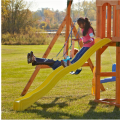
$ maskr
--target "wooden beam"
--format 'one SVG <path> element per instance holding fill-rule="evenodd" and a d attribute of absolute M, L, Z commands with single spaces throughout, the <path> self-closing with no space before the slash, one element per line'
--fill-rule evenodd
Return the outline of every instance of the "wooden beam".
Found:
<path fill-rule="evenodd" d="M 95 80 L 95 89 L 96 87 L 95 92 L 95 99 L 98 100 L 100 99 L 100 75 L 101 63 L 101 59 L 100 50 L 99 48 L 96 52 L 96 67 Z"/>
<path fill-rule="evenodd" d="M 94 66 L 90 58 L 86 61 L 88 62 L 92 72 L 93 72 Z"/>
<path fill-rule="evenodd" d="M 108 4 L 107 17 L 107 38 L 111 38 L 111 6 L 112 5 Z"/>
<path fill-rule="evenodd" d="M 110 77 L 108 76 L 112 77 L 110 76 L 116 76 L 116 72 L 101 72 L 100 75 L 102 77 Z"/>
<path fill-rule="evenodd" d="M 116 104 L 120 106 L 120 46 L 117 46 L 116 49 Z M 120 33 L 119 29 L 120 31 L 120 20 L 119 22 L 120 18 L 120 10 L 118 10 L 118 15 L 117 13 L 118 17 L 118 30 Z M 120 5 L 120 0 L 118 1 L 118 5 Z M 120 37 L 119 33 L 118 36 L 119 37 Z"/>
<path fill-rule="evenodd" d="M 115 42 L 120 42 L 120 37 L 112 37 L 112 41 Z"/>
<path fill-rule="evenodd" d="M 116 42 L 111 42 L 105 45 L 106 46 L 116 46 Z"/>
<path fill-rule="evenodd" d="M 117 28 L 116 23 L 116 6 L 113 6 L 113 37 L 116 37 L 116 26 Z"/>
<path fill-rule="evenodd" d="M 103 46 L 100 50 L 100 54 L 101 54 L 109 47 L 107 46 Z"/>
<path fill-rule="evenodd" d="M 104 3 L 108 3 L 113 6 L 114 5 L 118 5 L 118 0 L 96 0 L 96 6 L 103 6 Z"/>
<path fill-rule="evenodd" d="M 116 15 L 116 26 L 117 24 L 116 29 L 116 37 L 119 37 L 119 22 L 120 24 L 119 17 L 119 10 L 117 10 L 116 13 L 117 17 Z"/>
<path fill-rule="evenodd" d="M 105 29 L 106 25 L 105 27 L 106 23 L 106 5 L 108 4 L 104 4 L 102 7 L 102 11 L 101 22 L 102 20 L 101 29 L 101 38 L 105 38 Z"/>
<path fill-rule="evenodd" d="M 102 83 L 100 85 L 100 89 L 103 91 L 105 91 L 105 89 Z"/>
<path fill-rule="evenodd" d="M 97 8 L 96 19 L 96 37 L 100 37 L 101 29 L 101 18 L 102 12 L 101 9 L 103 8 L 98 6 Z"/>
<path fill-rule="evenodd" d="M 118 34 L 117 32 L 119 39 L 120 37 L 120 0 L 118 1 L 119 7 L 119 8 L 118 10 L 116 6 L 117 12 L 117 14 L 118 18 L 117 16 L 118 20 L 117 19 L 118 23 Z"/>
<path fill-rule="evenodd" d="M 120 47 L 116 47 L 116 103 L 119 104 L 120 104 Z"/>
<path fill-rule="evenodd" d="M 36 68 L 28 82 L 22 92 L 21 95 L 24 96 L 27 92 L 33 81 L 38 73 L 40 69 L 41 68 Z"/>
<path fill-rule="evenodd" d="M 50 66 L 46 65 L 40 65 L 41 70 L 42 69 L 47 68 L 52 68 Z"/>
<path fill-rule="evenodd" d="M 87 62 L 85 63 L 84 63 L 82 67 L 90 66 L 89 65 L 89 63 Z"/>
<path fill-rule="evenodd" d="M 43 58 L 46 58 L 50 52 L 52 48 L 60 34 L 66 23 L 66 16 L 59 28 L 57 32 L 51 42 L 43 56 Z M 34 72 L 33 73 L 31 77 L 23 90 L 21 94 L 23 96 L 26 94 L 29 88 L 34 80 L 40 69 L 40 65 L 37 65 Z"/>
<path fill-rule="evenodd" d="M 66 30 L 65 39 L 65 43 L 67 40 L 67 44 L 66 49 L 67 53 L 66 53 L 68 56 L 68 52 L 67 49 L 68 51 L 69 41 L 69 31 L 70 17 L 71 5 L 71 1 L 70 1 L 68 6 L 67 9 L 67 13 L 66 17 L 67 15 L 66 26 Z"/>
<path fill-rule="evenodd" d="M 100 103 L 112 105 L 116 105 L 115 100 L 116 99 L 101 99 L 97 100 L 94 100 L 95 102 Z"/>
<path fill-rule="evenodd" d="M 116 5 L 116 10 L 120 10 L 120 5 Z"/>

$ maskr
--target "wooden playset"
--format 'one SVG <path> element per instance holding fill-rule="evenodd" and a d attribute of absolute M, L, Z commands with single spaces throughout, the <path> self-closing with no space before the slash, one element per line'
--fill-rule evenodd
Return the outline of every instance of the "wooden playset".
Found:
<path fill-rule="evenodd" d="M 113 41 L 99 49 L 96 53 L 96 70 L 94 78 L 95 78 L 95 102 L 99 102 L 117 106 L 118 107 L 120 107 L 120 0 L 96 0 L 97 14 L 97 22 L 96 37 L 101 39 L 106 37 L 111 39 Z M 47 58 L 47 57 L 49 54 L 56 41 L 63 29 L 66 24 L 66 29 L 65 40 L 68 44 L 67 45 L 66 51 L 68 49 L 69 41 L 68 39 L 67 41 L 69 34 L 70 26 L 73 26 L 73 32 L 77 39 L 78 38 L 80 37 L 78 33 L 77 35 L 77 29 L 76 29 L 72 20 L 70 16 L 71 6 L 73 0 L 68 0 L 67 3 L 67 10 L 66 15 L 58 30 L 52 40 L 50 44 L 45 52 L 43 56 L 43 58 Z M 116 72 L 100 72 L 101 64 L 101 54 L 106 50 L 108 46 L 112 46 L 116 47 Z M 100 77 L 104 77 L 111 76 L 116 76 L 116 99 L 100 99 L 100 89 L 103 90 L 105 90 L 103 85 L 100 82 Z M 45 68 L 49 68 L 49 66 L 45 65 L 37 65 L 34 72 L 33 73 L 26 86 L 21 94 L 22 96 L 25 95 L 33 81 L 38 73 L 40 69 Z M 89 66 L 92 72 L 93 72 L 94 68 L 94 66 L 90 58 L 87 61 L 83 66 Z M 113 9 L 113 36 L 111 33 L 111 13 Z M 106 18 L 107 20 L 107 33 L 106 30 Z M 83 45 L 81 41 L 80 46 L 81 48 Z M 74 50 L 72 50 L 72 51 L 74 55 Z M 106 16 L 106 12 L 107 14 L 107 19 Z M 73 44 L 74 46 L 74 43 Z M 67 53 L 68 55 L 68 52 Z"/>
<path fill-rule="evenodd" d="M 97 14 L 97 24 L 96 37 L 104 38 L 106 37 L 111 39 L 112 41 L 112 42 L 106 45 L 100 49 L 96 52 L 96 66 L 95 83 L 95 100 L 93 101 L 98 102 L 113 105 L 120 107 L 120 0 L 96 0 Z M 114 99 L 100 99 L 100 77 L 107 77 L 110 76 L 116 76 L 116 98 Z M 100 72 L 101 64 L 101 55 L 109 46 L 113 46 L 116 47 L 116 72 Z M 113 11 L 113 24 L 112 22 L 113 28 L 113 32 L 111 35 L 111 17 Z M 106 23 L 107 25 L 107 33 L 106 30 Z M 106 18 L 106 14 L 107 12 L 107 16 Z M 107 23 L 106 21 L 107 18 Z"/>

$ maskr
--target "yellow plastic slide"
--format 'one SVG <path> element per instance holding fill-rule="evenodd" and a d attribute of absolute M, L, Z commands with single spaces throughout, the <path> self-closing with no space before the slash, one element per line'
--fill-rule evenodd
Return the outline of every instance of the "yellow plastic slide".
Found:
<path fill-rule="evenodd" d="M 13 109 L 17 111 L 22 111 L 29 107 L 30 106 L 35 102 L 42 97 L 52 89 L 60 79 L 68 73 L 77 69 L 83 65 L 90 57 L 93 53 L 106 44 L 110 42 L 111 42 L 111 40 L 107 38 L 103 38 L 105 39 L 102 39 L 96 43 L 90 48 L 87 51 L 81 58 L 80 60 L 79 60 L 75 63 L 69 66 L 64 68 L 64 67 L 61 66 L 52 72 L 40 86 L 31 92 L 22 97 L 19 98 L 14 101 Z"/>

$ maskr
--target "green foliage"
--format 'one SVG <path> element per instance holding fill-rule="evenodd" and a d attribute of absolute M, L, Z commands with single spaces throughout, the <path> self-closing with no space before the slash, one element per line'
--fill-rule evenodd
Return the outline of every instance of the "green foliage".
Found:
<path fill-rule="evenodd" d="M 12 34 L 6 33 L 8 34 L 2 34 L 2 44 L 5 45 L 42 45 L 49 44 L 49 41 L 47 39 L 47 34 L 45 34 L 33 31 L 29 31 L 25 34 L 20 33 L 22 34 L 15 34 L 17 33 Z"/>

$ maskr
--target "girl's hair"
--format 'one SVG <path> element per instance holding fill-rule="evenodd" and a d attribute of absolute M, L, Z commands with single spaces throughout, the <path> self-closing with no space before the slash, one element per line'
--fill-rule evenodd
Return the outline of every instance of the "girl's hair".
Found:
<path fill-rule="evenodd" d="M 85 18 L 85 19 L 81 17 L 77 20 L 78 25 L 83 24 L 85 23 L 84 32 L 83 30 L 83 35 L 84 37 L 87 33 L 90 27 L 91 28 L 92 28 L 94 36 L 95 34 L 93 27 L 92 27 L 90 22 L 88 18 Z"/>

